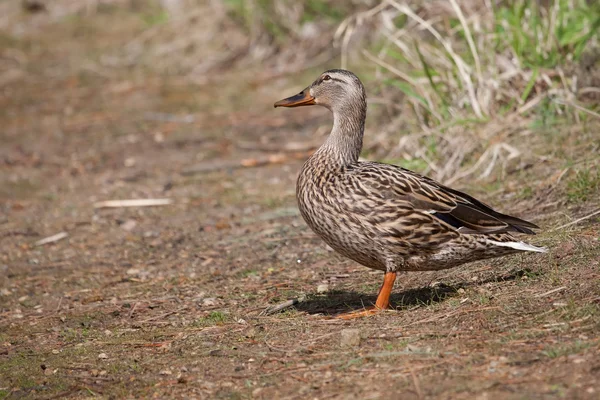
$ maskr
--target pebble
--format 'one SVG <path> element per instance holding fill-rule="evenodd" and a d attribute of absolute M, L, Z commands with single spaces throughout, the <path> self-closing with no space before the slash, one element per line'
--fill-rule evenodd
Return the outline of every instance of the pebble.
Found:
<path fill-rule="evenodd" d="M 108 359 L 108 355 L 105 353 L 101 353 L 98 355 L 98 359 Z"/>
<path fill-rule="evenodd" d="M 341 334 L 340 343 L 342 347 L 356 347 L 360 345 L 361 338 L 359 329 L 342 329 Z"/>
<path fill-rule="evenodd" d="M 215 306 L 217 303 L 217 299 L 215 298 L 206 298 L 202 300 L 202 305 L 205 306 Z"/>
<path fill-rule="evenodd" d="M 327 284 L 319 284 L 317 287 L 317 293 L 321 294 L 325 293 L 329 291 L 329 285 Z"/>
<path fill-rule="evenodd" d="M 140 269 L 136 268 L 129 268 L 126 272 L 127 275 L 136 275 L 140 273 L 141 271 Z"/>
<path fill-rule="evenodd" d="M 129 232 L 133 230 L 137 225 L 137 223 L 136 221 L 132 219 L 129 219 L 123 223 L 120 227 L 124 230 Z"/>

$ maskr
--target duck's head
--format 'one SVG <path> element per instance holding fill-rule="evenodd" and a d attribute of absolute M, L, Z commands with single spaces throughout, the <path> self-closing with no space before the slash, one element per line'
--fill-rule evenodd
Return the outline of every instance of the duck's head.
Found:
<path fill-rule="evenodd" d="M 364 87 L 358 77 L 348 70 L 334 69 L 324 72 L 308 87 L 298 94 L 279 101 L 274 104 L 274 107 L 293 107 L 313 105 L 320 105 L 326 107 L 336 114 L 336 111 L 345 112 L 349 109 L 358 108 L 366 108 L 366 97 Z"/>

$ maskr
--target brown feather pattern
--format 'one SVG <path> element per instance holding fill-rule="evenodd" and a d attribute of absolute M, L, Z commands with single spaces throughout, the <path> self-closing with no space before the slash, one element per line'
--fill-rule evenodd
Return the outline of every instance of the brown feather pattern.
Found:
<path fill-rule="evenodd" d="M 468 195 L 440 184 L 429 178 L 393 165 L 359 161 L 366 116 L 366 97 L 362 83 L 353 73 L 342 70 L 331 70 L 326 72 L 308 88 L 316 103 L 329 108 L 334 114 L 334 125 L 331 133 L 325 142 L 304 164 L 297 180 L 297 198 L 300 211 L 307 224 L 329 245 L 339 253 L 368 267 L 387 271 L 408 270 L 434 270 L 450 268 L 467 262 L 510 254 L 525 250 L 540 251 L 545 250 L 524 243 L 512 236 L 511 232 L 531 234 L 537 226 L 530 222 L 494 211 L 491 207 Z M 333 79 L 323 80 L 324 75 L 329 75 Z"/>

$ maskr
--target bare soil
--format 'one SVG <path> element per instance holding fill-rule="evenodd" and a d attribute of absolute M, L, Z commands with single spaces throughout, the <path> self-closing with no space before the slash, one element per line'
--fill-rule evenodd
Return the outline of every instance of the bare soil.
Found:
<path fill-rule="evenodd" d="M 130 15 L 96 15 L 40 27 L 18 37 L 2 34 L 0 83 L 0 398 L 287 398 L 596 399 L 600 394 L 600 229 L 597 216 L 565 228 L 552 229 L 593 212 L 600 206 L 597 181 L 599 121 L 568 122 L 532 129 L 514 142 L 531 152 L 485 180 L 454 184 L 502 210 L 534 221 L 544 228 L 532 241 L 550 247 L 549 253 L 509 257 L 446 271 L 401 274 L 391 300 L 395 309 L 370 318 L 342 322 L 332 316 L 373 304 L 382 276 L 335 254 L 310 231 L 299 216 L 294 198 L 295 178 L 309 145 L 298 150 L 297 143 L 319 143 L 331 120 L 324 109 L 272 110 L 272 103 L 301 89 L 321 67 L 300 75 L 265 80 L 259 67 L 214 73 L 206 84 L 199 85 L 145 68 L 109 68 L 100 62 L 107 50 L 134 36 L 140 27 Z M 147 208 L 93 208 L 99 200 L 169 198 L 174 204 Z M 291 299 L 302 299 L 292 307 L 271 315 L 261 315 L 264 309 Z M 68 238 L 37 246 L 36 241 L 64 231 Z M 279 162 L 254 167 L 268 157 Z M 369 121 L 370 133 L 377 121 Z"/>

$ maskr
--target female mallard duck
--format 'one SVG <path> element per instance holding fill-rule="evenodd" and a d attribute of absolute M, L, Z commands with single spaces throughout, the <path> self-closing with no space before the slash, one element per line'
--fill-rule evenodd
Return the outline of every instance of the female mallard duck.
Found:
<path fill-rule="evenodd" d="M 373 162 L 358 161 L 361 150 L 367 109 L 365 90 L 357 76 L 346 70 L 328 70 L 299 94 L 276 102 L 274 107 L 292 107 L 312 105 L 322 105 L 332 111 L 334 121 L 332 131 L 324 143 L 304 164 L 297 180 L 297 201 L 303 218 L 316 234 L 339 253 L 367 267 L 385 271 L 384 281 L 377 298 L 375 309 L 365 311 L 363 315 L 389 307 L 389 297 L 398 271 L 414 271 L 447 269 L 469 262 L 525 251 L 542 252 L 547 250 L 517 240 L 509 232 L 535 234 L 530 228 L 538 228 L 535 224 L 498 212 L 467 194 L 444 186 L 431 179 L 397 166 Z"/>

